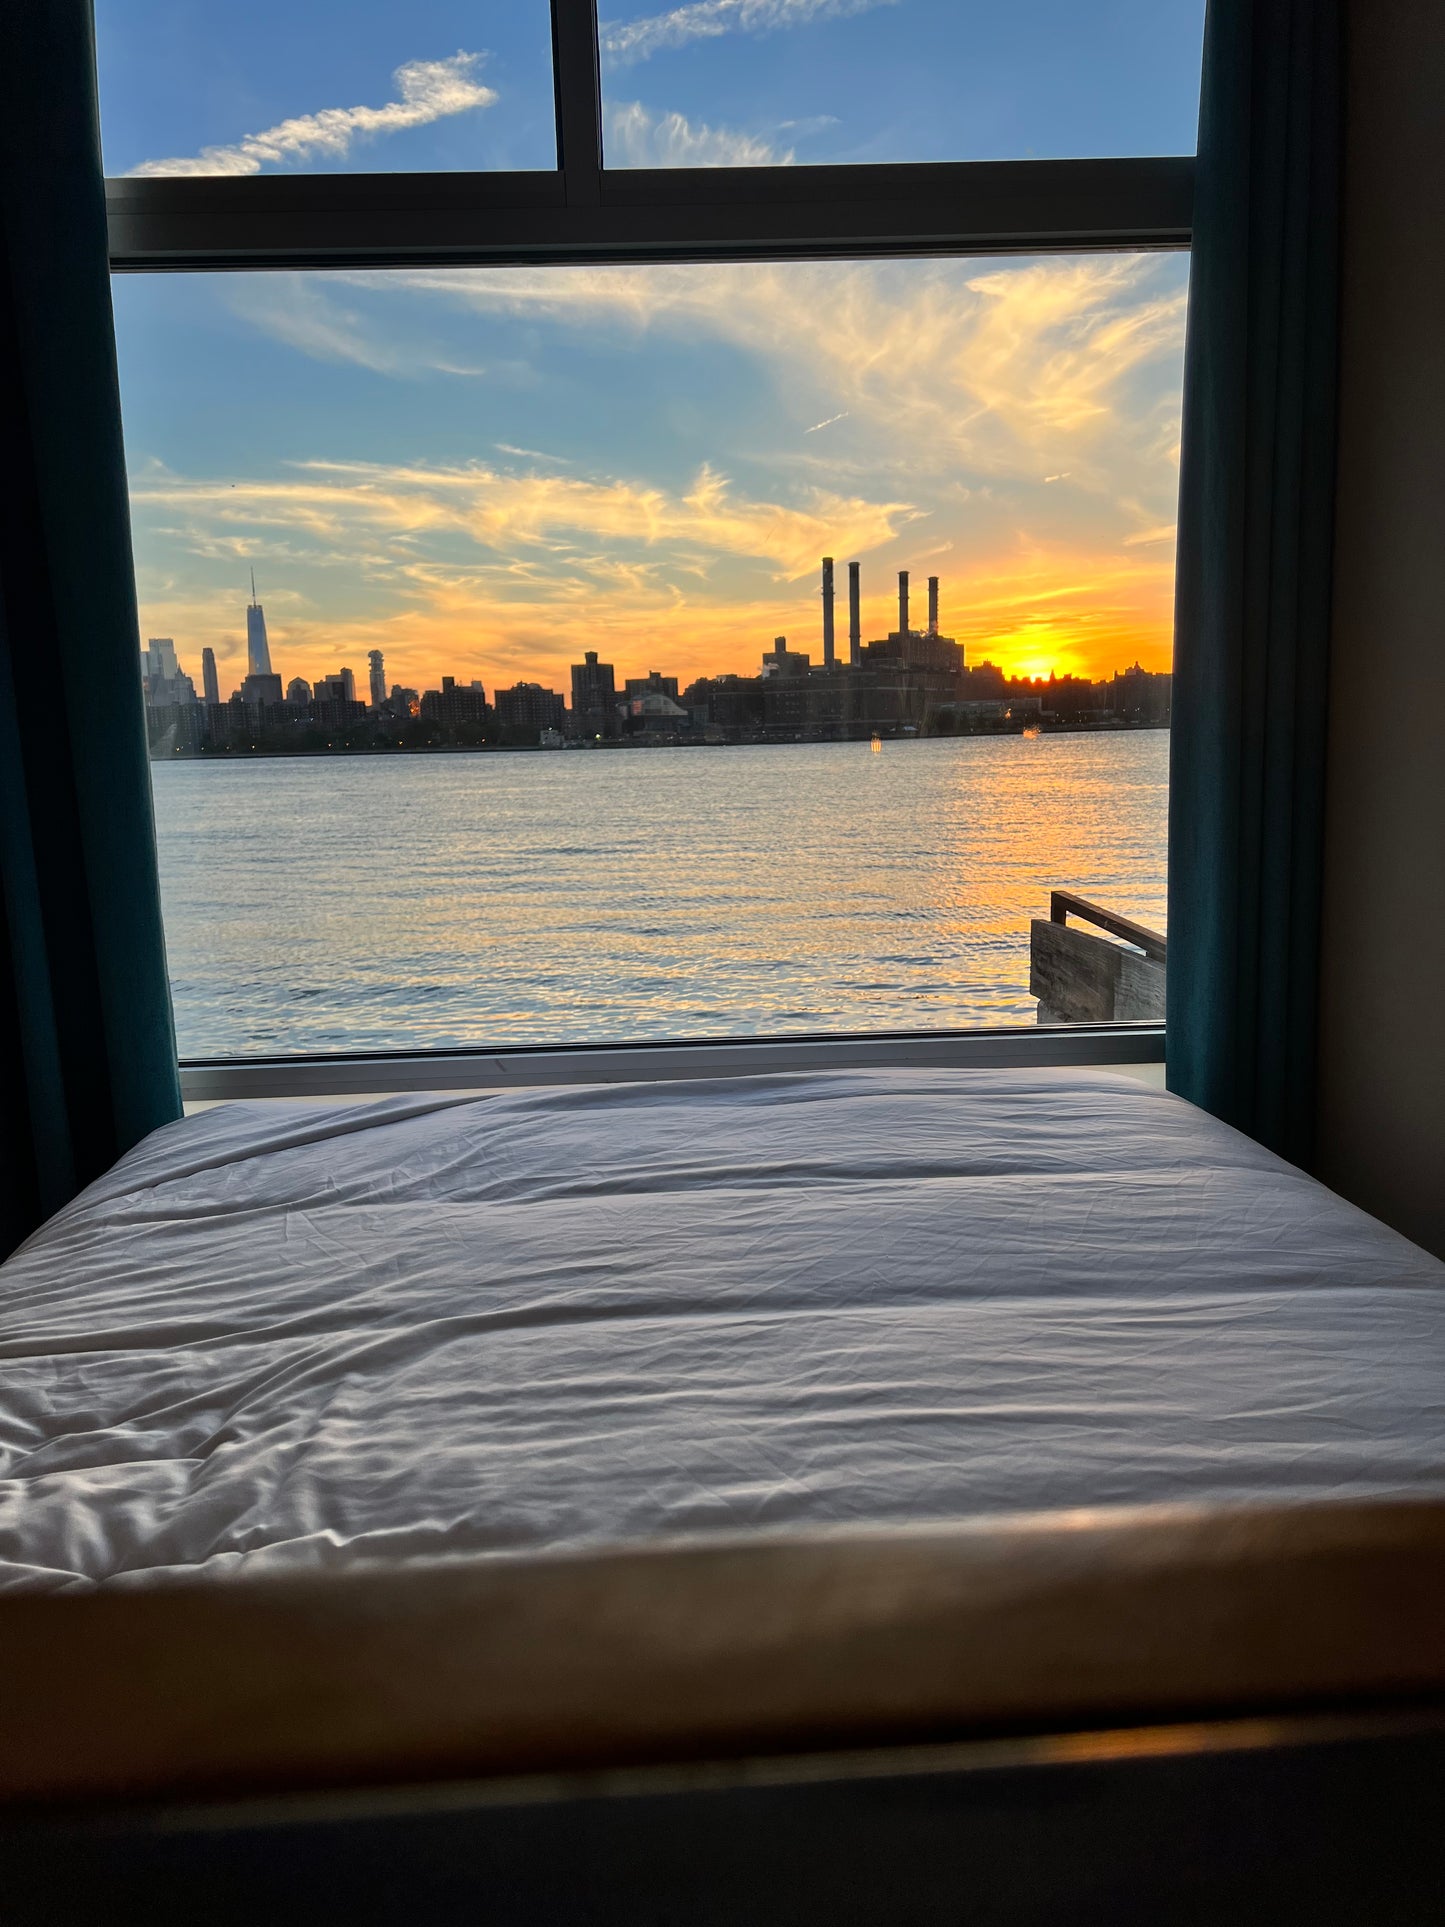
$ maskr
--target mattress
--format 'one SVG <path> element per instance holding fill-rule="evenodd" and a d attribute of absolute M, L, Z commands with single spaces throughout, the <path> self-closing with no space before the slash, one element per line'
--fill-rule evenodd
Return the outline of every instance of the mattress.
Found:
<path fill-rule="evenodd" d="M 1339 1497 L 1445 1489 L 1445 1267 L 1248 1140 L 1183 1102 L 1126 1077 L 1090 1071 L 971 1072 L 897 1069 L 307 1105 L 225 1105 L 156 1132 L 0 1266 L 0 1585 L 58 1588 L 460 1554 L 498 1556 L 679 1535 L 921 1521 L 1135 1502 Z"/>

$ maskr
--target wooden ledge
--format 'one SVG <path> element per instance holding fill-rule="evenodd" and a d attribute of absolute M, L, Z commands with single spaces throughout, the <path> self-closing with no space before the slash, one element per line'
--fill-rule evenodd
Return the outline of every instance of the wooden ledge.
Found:
<path fill-rule="evenodd" d="M 1412 1702 L 1445 1696 L 1445 1503 L 1395 1503 L 1213 1509 L 1154 1508 L 1059 1514 L 939 1527 L 685 1543 L 578 1556 L 355 1569 L 333 1574 L 0 1598 L 0 1800 L 33 1803 L 196 1797 L 534 1773 L 888 1745 L 1144 1721 Z"/>

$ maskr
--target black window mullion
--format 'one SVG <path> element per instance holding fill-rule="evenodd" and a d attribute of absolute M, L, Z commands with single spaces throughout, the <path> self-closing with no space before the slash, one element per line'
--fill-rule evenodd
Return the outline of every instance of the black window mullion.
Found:
<path fill-rule="evenodd" d="M 595 207 L 601 199 L 602 142 L 598 24 L 596 0 L 551 0 L 558 165 L 563 177 L 566 201 L 569 207 Z"/>
<path fill-rule="evenodd" d="M 520 262 L 710 260 L 1187 247 L 1190 238 L 1194 167 L 1192 158 L 661 171 L 595 170 L 569 161 L 565 173 L 299 176 L 117 180 L 107 183 L 112 264 L 117 270 L 444 265 Z"/>

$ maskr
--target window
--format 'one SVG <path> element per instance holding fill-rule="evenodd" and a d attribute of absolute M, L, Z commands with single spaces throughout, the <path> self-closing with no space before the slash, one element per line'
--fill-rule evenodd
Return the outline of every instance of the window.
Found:
<path fill-rule="evenodd" d="M 1193 149 L 1197 117 L 1204 0 L 1115 0 L 1103 5 L 1070 0 L 1017 0 L 1003 7 L 980 0 L 696 0 L 602 21 L 601 39 L 606 159 L 612 167 L 748 166 L 1088 157 L 1176 153 Z"/>
<path fill-rule="evenodd" d="M 97 0 L 96 21 L 103 141 L 107 173 L 145 178 L 246 178 L 264 174 L 554 168 L 556 163 L 549 11 L 545 0 L 417 0 L 402 8 L 369 0 L 260 0 L 227 9 L 203 0 Z"/>
<path fill-rule="evenodd" d="M 557 0 L 553 33 L 560 167 L 374 174 L 132 174 L 109 183 L 117 315 L 167 932 L 183 1058 L 214 1058 L 912 1031 L 1147 1016 L 1163 907 L 1173 517 L 1191 168 L 1187 157 L 718 168 L 679 149 L 643 171 L 599 165 L 614 58 L 589 6 Z M 1146 926 L 1143 953 L 1095 930 L 1108 983 L 1058 1002 L 1058 890 Z M 924 0 L 888 9 L 904 46 L 931 32 Z M 807 33 L 854 32 L 866 10 L 812 8 Z M 176 152 L 219 144 L 177 122 Z M 367 15 L 355 14 L 348 59 L 365 52 Z"/>

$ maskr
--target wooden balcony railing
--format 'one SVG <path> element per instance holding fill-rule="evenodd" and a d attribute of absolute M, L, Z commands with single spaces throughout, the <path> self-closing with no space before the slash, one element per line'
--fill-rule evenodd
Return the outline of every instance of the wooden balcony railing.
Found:
<path fill-rule="evenodd" d="M 1069 891 L 1052 891 L 1049 920 L 1035 919 L 1031 925 L 1030 994 L 1039 999 L 1038 1020 L 1040 1024 L 1163 1021 L 1168 942 L 1162 934 Z M 1071 916 L 1123 941 L 1115 942 L 1068 924 Z"/>

